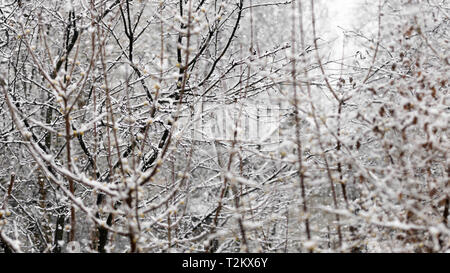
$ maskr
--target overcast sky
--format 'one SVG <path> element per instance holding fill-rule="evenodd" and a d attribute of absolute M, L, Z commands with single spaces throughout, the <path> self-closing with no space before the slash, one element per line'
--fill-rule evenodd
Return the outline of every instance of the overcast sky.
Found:
<path fill-rule="evenodd" d="M 324 2 L 326 2 L 328 10 L 329 22 L 329 29 L 330 35 L 327 39 L 333 39 L 333 37 L 338 37 L 334 42 L 334 46 L 332 56 L 332 58 L 340 58 L 342 54 L 342 47 L 343 31 L 339 27 L 346 29 L 351 29 L 353 23 L 355 19 L 355 14 L 358 10 L 357 5 L 365 1 L 363 0 L 328 0 Z M 352 44 L 347 44 L 345 48 L 345 56 L 353 55 L 354 51 Z"/>
<path fill-rule="evenodd" d="M 352 22 L 354 19 L 353 15 L 357 6 L 358 2 L 363 2 L 363 0 L 327 0 L 326 2 L 328 6 L 329 15 L 332 23 L 333 23 L 333 27 L 337 29 L 338 26 L 344 27 L 350 27 Z"/>

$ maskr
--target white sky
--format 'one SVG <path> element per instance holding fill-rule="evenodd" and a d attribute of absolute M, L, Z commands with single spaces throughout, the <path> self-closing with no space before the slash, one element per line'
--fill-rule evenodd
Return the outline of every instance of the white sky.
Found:
<path fill-rule="evenodd" d="M 330 18 L 330 20 L 333 25 L 333 27 L 337 29 L 337 26 L 340 26 L 346 28 L 350 27 L 354 19 L 354 14 L 357 10 L 357 4 L 362 2 L 362 0 L 327 0 L 326 3 L 328 7 L 328 11 Z"/>
<path fill-rule="evenodd" d="M 351 29 L 353 23 L 356 18 L 356 14 L 358 10 L 357 6 L 365 0 L 325 0 L 328 9 L 328 13 L 329 31 L 331 35 L 327 39 L 331 39 L 334 37 L 340 37 L 333 43 L 333 51 L 331 57 L 339 59 L 342 55 L 343 30 L 338 27 L 346 29 Z M 347 44 L 344 50 L 344 55 L 347 56 L 352 55 L 354 48 L 351 44 Z"/>

